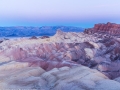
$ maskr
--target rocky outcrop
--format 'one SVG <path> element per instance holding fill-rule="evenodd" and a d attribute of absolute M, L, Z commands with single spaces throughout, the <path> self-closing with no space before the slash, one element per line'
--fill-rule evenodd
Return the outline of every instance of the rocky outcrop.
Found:
<path fill-rule="evenodd" d="M 40 67 L 47 71 L 52 69 L 56 67 L 57 68 L 59 68 L 65 66 L 71 67 L 72 66 L 77 66 L 80 64 L 81 64 L 90 68 L 93 68 L 98 70 L 103 73 L 110 78 L 113 79 L 120 76 L 120 69 L 119 65 L 120 59 L 120 42 L 119 38 L 107 38 L 105 39 L 101 38 L 97 38 L 93 36 L 82 33 L 68 32 L 62 32 L 60 29 L 56 34 L 55 36 L 49 38 L 41 39 L 42 38 L 34 39 L 25 39 L 25 38 L 13 40 L 4 41 L 4 42 L 0 44 L 1 49 L 0 54 L 0 61 L 10 61 L 12 60 L 21 62 L 25 62 L 29 63 L 30 68 L 31 66 Z"/>
<path fill-rule="evenodd" d="M 1 66 L 0 67 L 1 68 L 0 71 L 1 72 L 0 77 L 0 89 L 18 89 L 16 88 L 23 89 L 27 89 L 44 90 L 67 90 L 65 89 L 72 90 L 108 90 L 119 90 L 120 88 L 120 83 L 112 80 L 110 80 L 103 74 L 96 70 L 92 70 L 92 69 L 79 65 L 81 66 L 69 67 L 55 68 L 49 71 L 46 71 L 44 70 L 40 67 L 29 67 L 27 63 L 24 63 L 12 61 L 13 62 L 9 62 Z"/>
<path fill-rule="evenodd" d="M 40 39 L 51 38 L 48 36 L 43 36 L 39 38 L 42 38 Z"/>
<path fill-rule="evenodd" d="M 92 36 L 93 35 L 89 35 L 82 32 L 81 33 L 73 32 L 64 32 L 60 30 L 58 30 L 54 36 L 55 37 L 51 37 L 51 41 L 56 42 L 60 43 L 58 42 L 70 43 L 75 43 L 86 42 L 90 41 L 97 42 L 99 40 L 101 40 L 101 38 Z"/>
<path fill-rule="evenodd" d="M 33 36 L 29 39 L 37 39 L 37 37 L 35 36 Z"/>
<path fill-rule="evenodd" d="M 88 34 L 100 33 L 105 34 L 117 36 L 119 36 L 120 32 L 120 24 L 117 24 L 108 22 L 107 24 L 102 24 L 104 23 L 99 24 L 95 24 L 93 28 L 84 29 L 86 30 L 84 32 Z M 110 37 L 109 35 L 108 37 Z"/>
<path fill-rule="evenodd" d="M 84 33 L 68 32 L 64 32 L 60 30 L 59 29 L 55 35 L 48 38 L 41 38 L 33 39 L 21 38 L 12 40 L 12 39 L 4 41 L 5 42 L 0 43 L 0 74 L 0 89 L 3 88 L 1 89 L 8 87 L 11 89 L 16 88 L 28 89 L 49 90 L 67 90 L 65 89 L 74 90 L 80 90 L 78 89 L 85 90 L 119 90 L 120 88 L 120 82 L 115 82 L 120 80 L 114 78 L 120 77 L 120 38 L 116 37 L 112 38 L 102 38 L 94 35 L 98 35 L 101 33 L 95 34 L 97 33 L 91 34 Z M 115 81 L 111 80 L 109 79 L 113 79 L 117 80 Z M 107 86 L 110 85 L 109 87 Z"/>

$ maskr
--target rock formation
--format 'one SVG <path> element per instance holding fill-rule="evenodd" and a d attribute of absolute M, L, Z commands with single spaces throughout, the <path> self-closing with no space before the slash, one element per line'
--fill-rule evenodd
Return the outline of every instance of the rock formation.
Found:
<path fill-rule="evenodd" d="M 110 24 L 111 26 L 111 23 L 107 23 L 102 26 L 102 28 L 101 29 L 101 25 L 95 25 L 94 29 L 85 30 L 85 32 L 75 33 L 77 32 L 64 32 L 60 30 L 58 30 L 54 36 L 48 38 L 44 38 L 32 39 L 23 38 L 12 40 L 12 39 L 4 41 L 0 44 L 0 73 L 1 71 L 0 78 L 0 89 L 13 89 L 17 88 L 24 89 L 48 90 L 120 90 L 120 84 L 119 80 L 120 76 L 120 40 L 119 36 L 114 33 L 112 33 L 107 29 L 106 31 L 106 27 L 103 31 L 103 27 Z M 114 37 L 110 37 L 106 35 L 110 35 L 109 34 L 113 36 Z M 113 28 L 118 28 L 118 26 L 117 26 Z M 101 36 L 101 32 L 104 34 Z"/>
<path fill-rule="evenodd" d="M 43 37 L 39 37 L 42 39 L 49 38 L 49 36 L 41 36 Z"/>
<path fill-rule="evenodd" d="M 15 89 L 19 88 L 20 89 L 27 89 L 44 90 L 67 90 L 65 89 L 74 90 L 119 90 L 120 88 L 120 83 L 116 81 L 111 80 L 103 74 L 96 70 L 93 70 L 89 68 L 85 67 L 81 65 L 73 67 L 70 68 L 70 67 L 55 68 L 49 71 L 46 71 L 44 70 L 40 67 L 29 67 L 27 63 L 24 63 L 12 61 L 6 64 L 2 65 L 0 69 L 1 74 L 0 75 L 0 89 Z"/>
<path fill-rule="evenodd" d="M 84 32 L 88 34 L 93 34 L 98 33 L 110 35 L 115 36 L 119 36 L 120 32 L 120 24 L 117 24 L 108 22 L 107 24 L 102 24 L 104 23 L 99 24 L 95 24 L 93 28 L 84 29 L 86 30 Z"/>
<path fill-rule="evenodd" d="M 37 39 L 37 37 L 35 36 L 33 36 L 29 39 Z"/>

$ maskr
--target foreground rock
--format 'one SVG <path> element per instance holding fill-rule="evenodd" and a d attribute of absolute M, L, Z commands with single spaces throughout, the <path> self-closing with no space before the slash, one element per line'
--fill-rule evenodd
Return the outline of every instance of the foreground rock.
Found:
<path fill-rule="evenodd" d="M 120 88 L 120 83 L 116 82 L 117 81 L 110 80 L 104 75 L 96 70 L 93 70 L 86 67 L 80 65 L 78 66 L 69 67 L 55 68 L 49 71 L 46 71 L 39 67 L 29 67 L 27 63 L 14 62 L 10 62 L 7 64 L 5 64 L 1 66 L 0 73 L 1 71 L 0 78 L 0 89 L 18 89 L 16 88 L 23 89 L 28 89 L 45 90 L 67 90 L 65 89 L 74 90 L 107 90 L 119 90 Z M 106 86 L 106 85 L 110 85 L 111 86 Z"/>

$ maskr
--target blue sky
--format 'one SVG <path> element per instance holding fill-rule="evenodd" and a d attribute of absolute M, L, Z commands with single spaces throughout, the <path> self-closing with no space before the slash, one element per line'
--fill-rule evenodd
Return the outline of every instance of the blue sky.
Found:
<path fill-rule="evenodd" d="M 91 27 L 96 23 L 104 23 L 109 22 L 120 23 L 120 4 L 119 6 L 120 0 L 0 0 L 0 26 L 54 26 L 59 25 L 70 26 L 87 27 Z"/>

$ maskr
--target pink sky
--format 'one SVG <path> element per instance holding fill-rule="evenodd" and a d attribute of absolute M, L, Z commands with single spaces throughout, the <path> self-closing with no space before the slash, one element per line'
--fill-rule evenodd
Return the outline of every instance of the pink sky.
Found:
<path fill-rule="evenodd" d="M 29 26 L 55 25 L 62 25 L 79 26 L 88 27 L 93 25 L 95 23 L 109 22 L 113 22 L 120 23 L 120 4 L 119 6 L 120 0 L 80 0 L 0 0 L 0 26 L 22 26 L 26 25 Z"/>

